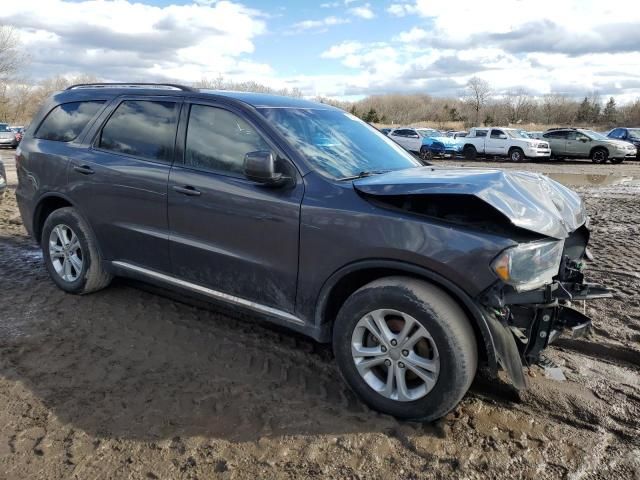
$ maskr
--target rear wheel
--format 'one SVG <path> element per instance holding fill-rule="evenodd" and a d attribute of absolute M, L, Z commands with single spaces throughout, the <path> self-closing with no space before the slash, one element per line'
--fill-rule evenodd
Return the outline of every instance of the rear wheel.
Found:
<path fill-rule="evenodd" d="M 593 150 L 591 154 L 591 158 L 593 163 L 601 164 L 606 163 L 606 162 L 608 158 L 608 152 L 606 149 L 602 148 L 597 148 Z"/>
<path fill-rule="evenodd" d="M 463 153 L 466 160 L 476 160 L 477 156 L 477 151 L 475 147 L 471 145 L 464 146 Z"/>
<path fill-rule="evenodd" d="M 477 347 L 473 330 L 465 314 L 458 304 L 442 290 L 428 283 L 408 277 L 390 277 L 375 281 L 361 288 L 346 301 L 339 313 L 334 326 L 333 347 L 339 369 L 349 385 L 360 398 L 374 409 L 397 417 L 430 421 L 442 417 L 456 406 L 469 388 L 477 368 Z"/>
<path fill-rule="evenodd" d="M 106 287 L 110 282 L 112 277 L 104 269 L 101 256 L 97 244 L 89 227 L 85 221 L 73 207 L 66 207 L 53 211 L 46 220 L 42 230 L 41 245 L 46 267 L 50 276 L 59 288 L 69 293 L 82 294 L 93 292 Z"/>

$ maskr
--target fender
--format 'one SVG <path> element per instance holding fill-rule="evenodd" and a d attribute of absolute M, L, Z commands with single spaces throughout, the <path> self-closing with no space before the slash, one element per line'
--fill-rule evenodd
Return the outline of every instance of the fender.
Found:
<path fill-rule="evenodd" d="M 487 314 L 483 310 L 464 290 L 443 276 L 426 268 L 417 265 L 395 260 L 371 259 L 355 262 L 347 265 L 334 272 L 325 282 L 318 297 L 315 312 L 315 329 L 319 337 L 329 339 L 331 335 L 331 322 L 324 319 L 326 307 L 332 291 L 336 284 L 347 275 L 354 272 L 373 268 L 394 270 L 421 277 L 444 289 L 455 299 L 459 301 L 473 320 L 481 333 L 489 366 L 492 374 L 497 375 L 499 364 L 506 370 L 513 384 L 518 388 L 526 388 L 526 380 L 523 373 L 521 359 L 512 333 L 498 321 Z"/>
<path fill-rule="evenodd" d="M 63 200 L 68 203 L 75 208 L 78 208 L 75 204 L 66 194 L 59 192 L 46 192 L 39 196 L 35 203 L 35 207 L 32 213 L 31 218 L 31 225 L 33 233 L 33 238 L 37 241 L 39 241 L 40 231 L 36 224 L 36 220 L 39 216 L 41 212 L 42 205 L 46 200 L 51 198 L 55 198 Z"/>

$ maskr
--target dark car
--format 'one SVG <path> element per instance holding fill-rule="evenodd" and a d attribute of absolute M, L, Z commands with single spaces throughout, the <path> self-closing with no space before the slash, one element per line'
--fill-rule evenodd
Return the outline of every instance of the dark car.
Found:
<path fill-rule="evenodd" d="M 186 86 L 79 85 L 53 95 L 35 117 L 17 152 L 18 204 L 26 228 L 42 248 L 45 265 L 53 281 L 64 291 L 84 295 L 106 287 L 114 276 L 132 277 L 190 296 L 226 304 L 332 344 L 339 370 L 352 389 L 373 408 L 403 418 L 435 420 L 455 407 L 469 387 L 480 363 L 495 375 L 501 366 L 518 388 L 526 387 L 523 365 L 537 361 L 541 351 L 567 327 L 576 335 L 586 331 L 591 321 L 569 303 L 610 295 L 606 289 L 584 282 L 583 266 L 589 234 L 587 214 L 577 194 L 542 175 L 486 169 L 426 167 L 394 142 L 353 115 L 325 104 L 262 94 L 198 90 Z"/>
<path fill-rule="evenodd" d="M 383 134 L 388 135 L 390 133 L 392 129 L 390 128 L 381 128 L 380 130 Z"/>
<path fill-rule="evenodd" d="M 628 142 L 632 144 L 636 147 L 636 160 L 640 160 L 640 128 L 630 128 L 622 127 L 611 130 L 606 136 L 613 139 L 622 140 Z"/>

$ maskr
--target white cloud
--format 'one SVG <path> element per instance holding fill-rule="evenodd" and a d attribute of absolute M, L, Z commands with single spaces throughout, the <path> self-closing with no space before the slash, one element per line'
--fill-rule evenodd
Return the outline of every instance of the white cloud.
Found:
<path fill-rule="evenodd" d="M 294 33 L 298 33 L 311 30 L 320 31 L 325 31 L 327 27 L 332 26 L 348 23 L 351 21 L 348 19 L 335 16 L 329 16 L 319 20 L 306 20 L 299 22 L 295 23 L 292 27 Z"/>
<path fill-rule="evenodd" d="M 394 3 L 387 8 L 387 12 L 394 16 L 401 17 L 417 14 L 417 8 L 414 4 L 406 3 Z"/>
<path fill-rule="evenodd" d="M 369 20 L 374 18 L 375 14 L 371 8 L 370 4 L 368 2 L 367 4 L 349 9 L 349 13 L 355 16 L 365 19 Z"/>
<path fill-rule="evenodd" d="M 174 78 L 180 80 L 195 80 L 205 76 L 251 74 L 268 70 L 268 66 L 251 61 L 249 57 L 255 50 L 254 39 L 267 32 L 263 13 L 230 1 L 205 2 L 159 7 L 123 0 L 108 2 L 93 0 L 74 2 L 66 0 L 33 0 L 19 3 L 4 2 L 0 11 L 0 23 L 12 25 L 18 32 L 31 58 L 31 69 L 34 76 L 47 76 L 55 74 L 68 74 L 91 73 L 106 79 L 131 80 Z"/>
<path fill-rule="evenodd" d="M 348 55 L 353 54 L 363 48 L 362 44 L 358 42 L 345 42 L 332 46 L 321 54 L 322 58 L 334 59 L 338 59 L 343 58 Z"/>

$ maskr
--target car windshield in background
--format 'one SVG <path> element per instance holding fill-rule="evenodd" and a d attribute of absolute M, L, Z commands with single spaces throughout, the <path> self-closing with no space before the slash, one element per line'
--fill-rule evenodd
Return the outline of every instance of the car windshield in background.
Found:
<path fill-rule="evenodd" d="M 530 138 L 525 132 L 517 130 L 512 130 L 506 129 L 504 130 L 507 135 L 512 138 L 523 138 L 528 139 Z"/>
<path fill-rule="evenodd" d="M 349 178 L 368 172 L 376 172 L 398 170 L 416 167 L 422 165 L 401 147 L 381 133 L 356 117 L 345 112 L 334 110 L 302 109 L 295 108 L 262 108 L 258 110 L 281 132 L 283 136 L 323 173 L 337 179 Z"/>
<path fill-rule="evenodd" d="M 628 133 L 630 137 L 637 139 L 640 139 L 640 129 L 628 129 Z"/>
<path fill-rule="evenodd" d="M 4 125 L 0 124 L 0 132 L 12 132 L 8 125 Z"/>
<path fill-rule="evenodd" d="M 441 136 L 440 132 L 430 129 L 418 129 L 416 130 L 421 137 L 425 138 Z"/>
<path fill-rule="evenodd" d="M 584 130 L 583 132 L 593 140 L 610 140 L 609 138 L 604 135 L 594 131 L 590 130 Z"/>

